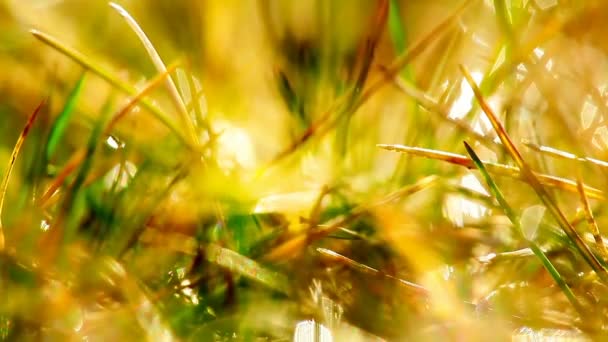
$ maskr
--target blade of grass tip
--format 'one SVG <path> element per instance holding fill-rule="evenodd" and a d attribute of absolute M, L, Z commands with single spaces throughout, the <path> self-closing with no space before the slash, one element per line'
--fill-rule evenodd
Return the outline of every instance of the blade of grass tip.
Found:
<path fill-rule="evenodd" d="M 67 128 L 69 121 L 78 101 L 83 88 L 86 72 L 83 72 L 82 74 L 68 96 L 63 109 L 53 123 L 50 131 L 48 140 L 45 149 L 45 157 L 47 162 L 50 161 L 55 151 Z"/>
<path fill-rule="evenodd" d="M 393 144 L 377 144 L 377 147 L 392 151 L 411 154 L 422 157 L 443 161 L 471 169 L 476 168 L 472 160 L 463 155 L 443 151 Z M 571 180 L 544 174 L 536 174 L 539 180 L 544 184 L 566 191 L 577 193 L 576 182 Z M 483 161 L 489 171 L 494 174 L 515 178 L 526 181 L 519 169 L 515 167 L 507 165 L 487 162 Z M 585 193 L 591 198 L 605 201 L 606 197 L 601 190 L 585 185 Z"/>
<path fill-rule="evenodd" d="M 81 53 L 64 45 L 55 38 L 43 32 L 33 29 L 29 31 L 33 36 L 45 44 L 49 46 L 71 59 L 78 64 L 100 77 L 111 85 L 131 96 L 137 94 L 139 90 L 127 83 L 122 81 L 100 66 L 94 63 Z M 148 110 L 183 142 L 188 147 L 195 150 L 195 146 L 192 145 L 188 139 L 184 137 L 180 129 L 175 125 L 173 121 L 158 108 L 149 101 L 144 99 L 140 102 L 142 106 Z"/>
<path fill-rule="evenodd" d="M 518 217 L 516 213 L 507 202 L 502 193 L 481 160 L 470 146 L 464 141 L 465 148 L 473 161 L 475 165 L 482 175 L 491 192 L 511 222 L 517 236 L 527 242 L 531 250 L 540 260 L 543 265 L 566 296 L 569 301 L 581 316 L 585 317 L 585 310 L 559 272 L 554 266 L 543 251 L 536 243 L 525 236 Z"/>
<path fill-rule="evenodd" d="M 109 2 L 109 6 L 116 10 L 119 15 L 124 18 L 127 23 L 141 41 L 155 67 L 160 74 L 166 72 L 166 67 L 159 54 L 143 30 L 132 16 L 121 6 L 113 2 Z M 173 102 L 181 116 L 183 123 L 186 127 L 194 144 L 198 144 L 198 139 L 195 128 L 189 115 L 185 105 L 172 78 L 170 77 L 165 79 L 165 84 L 168 91 Z"/>
<path fill-rule="evenodd" d="M 367 101 L 379 90 L 390 81 L 407 65 L 417 57 L 438 37 L 442 34 L 455 23 L 457 19 L 474 0 L 466 0 L 451 14 L 426 35 L 415 43 L 410 46 L 410 48 L 394 60 L 388 68 L 383 77 L 377 80 L 364 90 L 358 100 L 351 106 L 350 110 L 354 112 Z M 258 176 L 262 174 L 267 170 L 280 161 L 290 155 L 316 135 L 321 136 L 325 133 L 329 132 L 331 128 L 338 124 L 338 120 L 328 123 L 329 128 L 324 130 L 319 129 L 329 121 L 332 113 L 343 105 L 351 97 L 347 95 L 339 98 L 330 108 L 321 115 L 319 119 L 312 123 L 308 129 L 286 148 L 280 152 L 265 166 L 258 171 Z"/>
<path fill-rule="evenodd" d="M 299 255 L 303 248 L 341 229 L 347 224 L 358 218 L 367 212 L 372 208 L 387 204 L 400 198 L 406 197 L 430 187 L 438 181 L 439 177 L 433 175 L 425 177 L 410 185 L 408 185 L 374 202 L 360 205 L 353 209 L 348 215 L 336 217 L 325 224 L 318 226 L 316 230 L 311 230 L 303 232 L 281 244 L 263 256 L 263 260 L 270 262 L 284 261 L 290 259 Z"/>
<path fill-rule="evenodd" d="M 459 66 L 464 75 L 482 109 L 488 118 L 504 146 L 519 167 L 523 177 L 534 190 L 543 203 L 549 210 L 569 238 L 574 242 L 576 247 L 583 258 L 598 275 L 603 282 L 608 283 L 608 271 L 605 269 L 570 223 L 558 206 L 554 198 L 548 193 L 534 173 L 525 161 L 519 152 L 496 116 L 485 100 L 479 88 L 466 68 L 462 65 Z"/>
<path fill-rule="evenodd" d="M 39 113 L 47 101 L 42 101 L 29 117 L 13 149 L 6 172 L 4 176 L 0 190 L 0 252 L 4 251 L 5 245 L 5 241 L 2 220 L 2 216 L 6 194 L 7 193 L 9 181 L 18 155 L 25 140 Z"/>
<path fill-rule="evenodd" d="M 577 179 L 577 186 L 585 214 L 588 224 L 596 243 L 598 251 L 599 251 L 603 259 L 606 260 L 608 256 L 608 251 L 607 251 L 600 233 L 598 225 L 595 219 L 587 197 L 584 190 L 582 182 L 580 176 Z"/>

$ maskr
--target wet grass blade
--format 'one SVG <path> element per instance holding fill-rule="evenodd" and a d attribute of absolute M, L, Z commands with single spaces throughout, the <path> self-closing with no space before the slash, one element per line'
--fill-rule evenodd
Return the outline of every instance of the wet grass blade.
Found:
<path fill-rule="evenodd" d="M 518 216 L 507 202 L 502 193 L 486 168 L 474 151 L 466 142 L 464 142 L 465 148 L 476 166 L 482 175 L 490 191 L 497 201 L 511 222 L 517 236 L 528 243 L 531 250 L 540 260 L 543 265 L 577 311 L 584 317 L 585 311 L 580 303 L 568 285 L 546 255 L 534 241 L 530 240 L 525 236 Z"/>
<path fill-rule="evenodd" d="M 36 30 L 30 30 L 31 34 L 40 41 L 68 57 L 78 64 L 100 77 L 113 86 L 131 96 L 135 95 L 139 92 L 136 88 L 127 83 L 122 81 L 117 77 L 113 75 L 108 71 L 91 61 L 85 56 L 79 52 L 71 48 L 66 46 L 53 37 L 43 32 Z M 147 100 L 143 99 L 140 104 L 149 111 L 170 130 L 187 146 L 195 150 L 195 147 L 183 135 L 181 131 L 170 118 L 163 113 L 160 109 Z"/>
<path fill-rule="evenodd" d="M 591 231 L 596 243 L 598 251 L 600 251 L 602 257 L 605 261 L 608 256 L 608 252 L 605 246 L 597 223 L 595 219 L 587 197 L 584 190 L 582 181 L 581 181 L 580 176 L 577 180 L 577 187 L 581 200 L 590 231 Z"/>
<path fill-rule="evenodd" d="M 505 147 L 518 166 L 524 179 L 534 190 L 543 203 L 554 217 L 559 225 L 574 243 L 582 257 L 597 274 L 604 283 L 608 283 L 608 272 L 601 264 L 573 227 L 559 208 L 554 198 L 548 193 L 532 170 L 525 161 L 496 116 L 485 100 L 479 88 L 466 68 L 461 65 L 460 68 L 473 91 L 476 98 L 482 109 L 490 121 L 494 129 Z"/>
<path fill-rule="evenodd" d="M 54 122 L 51 128 L 45 150 L 45 155 L 46 161 L 50 161 L 66 130 L 70 119 L 82 92 L 86 73 L 83 73 L 68 96 L 63 109 Z"/>
<path fill-rule="evenodd" d="M 109 5 L 121 15 L 138 37 L 142 43 L 156 68 L 158 73 L 163 73 L 167 72 L 167 69 L 159 54 L 143 30 L 131 15 L 122 7 L 114 2 L 110 2 Z M 195 128 L 182 99 L 174 82 L 170 76 L 165 79 L 165 84 L 170 96 L 180 115 L 193 143 L 198 145 L 198 139 Z"/>
<path fill-rule="evenodd" d="M 423 148 L 389 144 L 378 144 L 377 146 L 386 150 L 399 152 L 442 161 L 465 167 L 469 169 L 475 168 L 473 161 L 469 158 L 463 155 L 447 152 Z M 575 193 L 577 192 L 576 182 L 569 179 L 543 174 L 536 174 L 539 180 L 544 184 L 563 190 Z M 526 179 L 518 168 L 507 165 L 487 162 L 483 162 L 490 173 L 514 178 L 526 181 Z M 591 198 L 599 200 L 606 200 L 606 196 L 601 190 L 585 185 L 584 186 L 585 193 Z"/>
<path fill-rule="evenodd" d="M 8 166 L 0 187 L 0 253 L 5 249 L 5 241 L 2 220 L 2 216 L 6 194 L 7 192 L 11 174 L 16 162 L 17 157 L 25 140 L 37 117 L 46 102 L 42 101 L 29 117 L 12 151 Z"/>

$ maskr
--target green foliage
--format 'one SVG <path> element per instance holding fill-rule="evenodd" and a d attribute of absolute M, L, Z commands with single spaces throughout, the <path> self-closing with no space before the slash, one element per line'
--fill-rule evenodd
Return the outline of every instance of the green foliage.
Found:
<path fill-rule="evenodd" d="M 2 2 L 0 16 L 6 22 L 0 35 L 0 59 L 5 87 L 0 98 L 0 158 L 2 182 L 0 208 L 0 340 L 318 341 L 330 333 L 335 341 L 403 340 L 520 340 L 569 336 L 574 340 L 605 339 L 607 322 L 606 175 L 608 144 L 604 18 L 608 6 L 601 2 L 481 1 L 432 1 L 368 0 L 216 2 L 157 0 L 120 4 L 94 0 L 84 5 L 77 2 Z M 49 96 L 35 111 L 28 104 Z M 38 23 L 27 36 L 21 31 L 32 22 Z"/>

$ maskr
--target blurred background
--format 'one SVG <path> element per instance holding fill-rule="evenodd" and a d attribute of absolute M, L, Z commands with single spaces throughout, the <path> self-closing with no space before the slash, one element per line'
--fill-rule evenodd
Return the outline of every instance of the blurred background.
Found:
<path fill-rule="evenodd" d="M 325 341 L 324 328 L 336 341 L 460 339 L 471 340 L 532 338 L 543 335 L 584 340 L 581 330 L 593 336 L 604 331 L 587 317 L 581 317 L 518 236 L 477 172 L 441 161 L 378 148 L 376 144 L 398 144 L 466 155 L 462 142 L 467 140 L 484 161 L 514 166 L 459 68 L 465 66 L 535 172 L 568 179 L 549 189 L 570 221 L 577 221 L 585 241 L 594 241 L 576 187 L 577 177 L 591 188 L 590 205 L 603 235 L 608 143 L 607 113 L 608 67 L 604 24 L 608 7 L 603 1 L 473 0 L 460 12 L 462 1 L 352 0 L 117 1 L 139 24 L 167 65 L 178 62 L 181 71 L 172 74 L 196 127 L 196 133 L 214 167 L 194 165 L 180 178 L 188 154 L 173 133 L 144 107 L 136 106 L 103 141 L 90 170 L 107 184 L 87 183 L 82 208 L 69 201 L 72 188 L 62 182 L 55 200 L 40 208 L 38 200 L 74 154 L 87 145 L 103 112 L 116 112 L 129 96 L 90 71 L 54 157 L 40 161 L 51 130 L 85 69 L 31 33 L 32 28 L 81 53 L 86 60 L 140 91 L 158 72 L 140 40 L 119 13 L 102 0 L 1 0 L 0 15 L 0 175 L 6 175 L 12 150 L 27 119 L 41 101 L 46 100 L 14 167 L 2 215 L 11 265 L 44 278 L 33 285 L 64 320 L 27 316 L 27 298 L 2 308 L 4 337 L 11 337 L 19 314 L 41 325 L 27 336 L 35 339 L 57 329 L 59 338 L 146 336 L 153 339 Z M 546 249 L 585 307 L 604 322 L 606 288 L 575 252 L 530 186 L 514 177 L 495 178 L 512 207 L 521 215 L 525 232 Z M 62 212 L 75 213 L 74 221 L 87 242 L 77 248 L 64 241 L 78 266 L 74 274 L 53 278 L 70 267 L 49 265 L 48 275 L 35 251 L 51 248 L 44 240 Z M 278 250 L 294 236 L 357 211 L 364 212 L 340 224 L 340 232 L 299 249 Z M 190 245 L 221 244 L 220 258 L 231 250 L 239 253 L 231 263 L 253 266 L 236 271 L 220 261 L 207 269 Z M 168 91 L 161 85 L 149 94 L 150 101 L 186 132 Z M 106 258 L 111 258 L 132 278 L 123 285 L 98 279 L 89 294 L 80 283 L 91 274 L 121 273 Z M 436 185 L 375 206 L 366 206 L 430 176 L 438 176 Z M 288 278 L 287 291 L 271 281 L 270 291 L 252 276 L 261 265 Z M 121 231 L 142 228 L 147 232 L 123 254 L 117 253 Z M 103 332 L 102 324 L 134 320 L 119 304 L 136 300 L 137 329 L 124 324 Z M 427 295 L 415 295 L 405 280 L 424 286 Z M 113 220 L 102 221 L 95 205 L 108 210 Z M 140 312 L 140 296 L 158 310 Z M 87 235 L 97 224 L 112 232 Z M 413 55 L 409 62 L 394 70 L 395 61 Z M 115 305 L 101 304 L 93 291 Z M 7 288 L 21 294 L 19 281 Z M 453 22 L 441 24 L 456 12 Z"/>

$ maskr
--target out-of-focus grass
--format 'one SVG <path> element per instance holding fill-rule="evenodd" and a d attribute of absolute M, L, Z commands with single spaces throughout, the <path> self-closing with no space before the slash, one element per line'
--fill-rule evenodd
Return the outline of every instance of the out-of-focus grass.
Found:
<path fill-rule="evenodd" d="M 331 337 L 337 341 L 414 340 L 603 339 L 606 335 L 606 197 L 608 48 L 602 31 L 607 5 L 598 0 L 581 2 L 498 0 L 447 1 L 348 0 L 142 1 L 27 1 L 0 1 L 0 174 L 4 180 L 0 210 L 0 340 L 54 339 L 316 341 Z M 29 117 L 33 124 L 22 134 Z"/>

